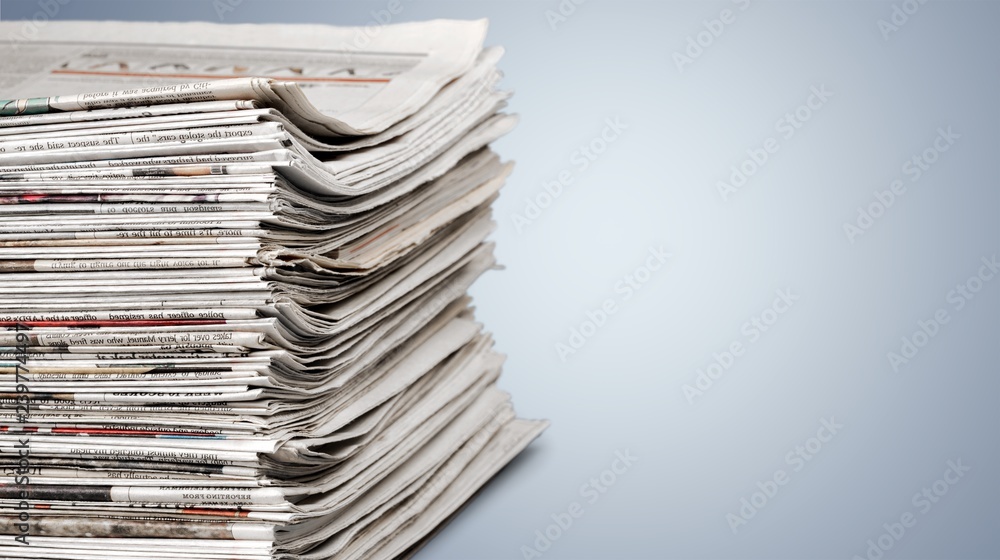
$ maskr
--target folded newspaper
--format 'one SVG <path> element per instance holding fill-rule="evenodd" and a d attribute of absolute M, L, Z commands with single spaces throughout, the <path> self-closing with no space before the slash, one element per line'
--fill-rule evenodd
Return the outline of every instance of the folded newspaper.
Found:
<path fill-rule="evenodd" d="M 221 560 L 398 558 L 410 556 L 482 486 L 541 433 L 546 423 L 516 419 L 508 395 L 495 387 L 503 359 L 473 316 L 466 290 L 493 266 L 491 204 L 512 167 L 488 148 L 517 121 L 503 110 L 509 94 L 498 89 L 500 48 L 484 48 L 485 21 L 434 21 L 387 26 L 362 36 L 359 29 L 308 25 L 221 25 L 190 23 L 50 22 L 24 40 L 19 22 L 0 23 L 11 52 L 0 58 L 0 262 L 0 558 Z"/>

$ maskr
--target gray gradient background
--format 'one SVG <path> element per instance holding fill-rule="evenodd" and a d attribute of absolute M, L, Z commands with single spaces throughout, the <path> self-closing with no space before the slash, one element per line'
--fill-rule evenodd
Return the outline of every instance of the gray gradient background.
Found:
<path fill-rule="evenodd" d="M 728 0 L 659 3 L 589 0 L 553 30 L 545 17 L 559 2 L 405 1 L 394 21 L 490 17 L 489 43 L 505 45 L 505 85 L 517 91 L 510 108 L 523 116 L 519 128 L 495 147 L 519 166 L 496 206 L 498 254 L 507 271 L 490 273 L 474 287 L 480 316 L 509 357 L 501 385 L 512 392 L 521 415 L 552 419 L 551 429 L 481 494 L 418 558 L 429 559 L 514 559 L 574 501 L 585 511 L 541 556 L 555 559 L 725 558 L 851 558 L 907 510 L 918 519 L 884 558 L 995 558 L 1000 556 L 1000 442 L 998 436 L 1000 277 L 992 280 L 959 312 L 946 301 L 946 294 L 978 271 L 980 259 L 1000 252 L 1000 113 L 999 104 L 1000 6 L 993 2 L 929 1 L 885 41 L 877 22 L 891 18 L 893 2 L 753 2 L 744 12 Z M 245 2 L 224 21 L 365 24 L 388 2 Z M 715 185 L 776 130 L 774 122 L 806 101 L 811 86 L 823 84 L 835 94 L 737 193 L 724 203 Z M 940 126 L 962 136 L 852 245 L 841 227 L 901 174 L 902 163 L 931 145 Z M 74 0 L 57 15 L 59 19 L 219 20 L 211 1 L 114 2 Z M 784 456 L 817 432 L 822 418 L 832 416 L 845 427 L 735 535 L 725 519 L 778 468 L 791 472 Z M 886 356 L 940 307 L 952 318 L 908 365 L 893 373 Z M 681 389 L 736 339 L 745 342 L 746 353 L 692 406 Z M 619 301 L 619 310 L 564 363 L 554 347 L 608 297 Z M 681 73 L 671 57 L 725 8 L 736 8 L 736 20 Z M 576 180 L 520 234 L 511 217 L 564 169 L 572 169 Z M 778 288 L 789 288 L 801 299 L 755 342 L 748 345 L 740 325 L 769 307 Z M 910 497 L 942 476 L 948 460 L 959 459 L 971 468 L 927 514 L 917 513 Z M 569 158 L 616 116 L 629 127 L 588 169 L 578 173 Z M 648 248 L 662 246 L 674 256 L 627 302 L 614 285 L 644 262 Z M 579 488 L 611 465 L 616 449 L 639 458 L 594 504 L 585 502 Z M 37 2 L 4 0 L 0 17 L 19 20 L 38 12 Z"/>

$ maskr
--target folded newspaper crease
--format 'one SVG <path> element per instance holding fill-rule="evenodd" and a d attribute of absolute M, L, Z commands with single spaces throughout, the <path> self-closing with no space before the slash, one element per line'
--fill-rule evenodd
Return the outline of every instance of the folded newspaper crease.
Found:
<path fill-rule="evenodd" d="M 433 21 L 383 27 L 358 48 L 359 29 L 311 25 L 218 25 L 199 23 L 50 22 L 0 64 L 0 246 L 0 557 L 43 559 L 337 559 L 409 557 L 484 484 L 541 433 L 547 423 L 517 419 L 507 395 L 495 386 L 504 360 L 475 319 L 466 290 L 493 266 L 491 205 L 512 168 L 487 147 L 517 123 L 502 111 L 510 94 L 497 89 L 501 48 L 483 48 L 485 21 Z M 4 22 L 0 34 L 15 38 L 20 25 Z"/>

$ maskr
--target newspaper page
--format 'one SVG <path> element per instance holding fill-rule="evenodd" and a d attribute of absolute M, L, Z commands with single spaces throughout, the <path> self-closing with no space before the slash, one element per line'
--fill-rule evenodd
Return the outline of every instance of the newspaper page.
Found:
<path fill-rule="evenodd" d="M 32 40 L 12 43 L 12 55 L 0 58 L 0 89 L 8 100 L 0 105 L 0 116 L 151 104 L 255 99 L 279 103 L 287 117 L 296 117 L 312 131 L 347 135 L 376 134 L 417 111 L 445 85 L 470 68 L 481 49 L 486 30 L 486 21 L 436 21 L 389 25 L 360 45 L 358 28 L 311 25 L 290 27 L 279 25 L 231 25 L 193 23 L 48 22 Z M 18 37 L 19 22 L 0 22 L 0 36 Z"/>

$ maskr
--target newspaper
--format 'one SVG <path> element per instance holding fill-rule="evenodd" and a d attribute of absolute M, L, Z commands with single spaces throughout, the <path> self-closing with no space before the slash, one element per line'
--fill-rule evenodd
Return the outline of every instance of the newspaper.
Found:
<path fill-rule="evenodd" d="M 12 42 L 13 55 L 0 61 L 0 318 L 0 557 L 60 559 L 164 559 L 389 558 L 407 556 L 546 427 L 544 422 L 517 420 L 509 396 L 495 387 L 504 359 L 474 316 L 467 289 L 495 264 L 491 205 L 513 168 L 488 147 L 517 124 L 504 110 L 509 93 L 499 89 L 501 48 L 483 46 L 486 21 L 438 21 L 387 26 L 359 48 L 357 27 L 183 23 L 50 22 L 30 41 Z M 19 22 L 0 22 L 0 33 L 15 37 Z"/>
<path fill-rule="evenodd" d="M 387 26 L 370 40 L 364 51 L 351 48 L 358 29 L 323 26 L 243 25 L 236 26 L 205 23 L 164 23 L 135 25 L 112 22 L 57 22 L 40 28 L 28 48 L 19 49 L 18 56 L 7 59 L 2 86 L 10 101 L 3 110 L 10 115 L 169 103 L 229 100 L 255 100 L 275 105 L 312 135 L 366 135 L 380 132 L 418 110 L 444 85 L 468 69 L 481 48 L 486 31 L 486 22 L 437 21 Z M 15 37 L 19 28 L 17 22 L 1 22 L 0 33 Z M 102 37 L 115 37 L 114 44 L 94 40 Z M 50 99 L 51 92 L 60 92 L 58 99 Z"/>

